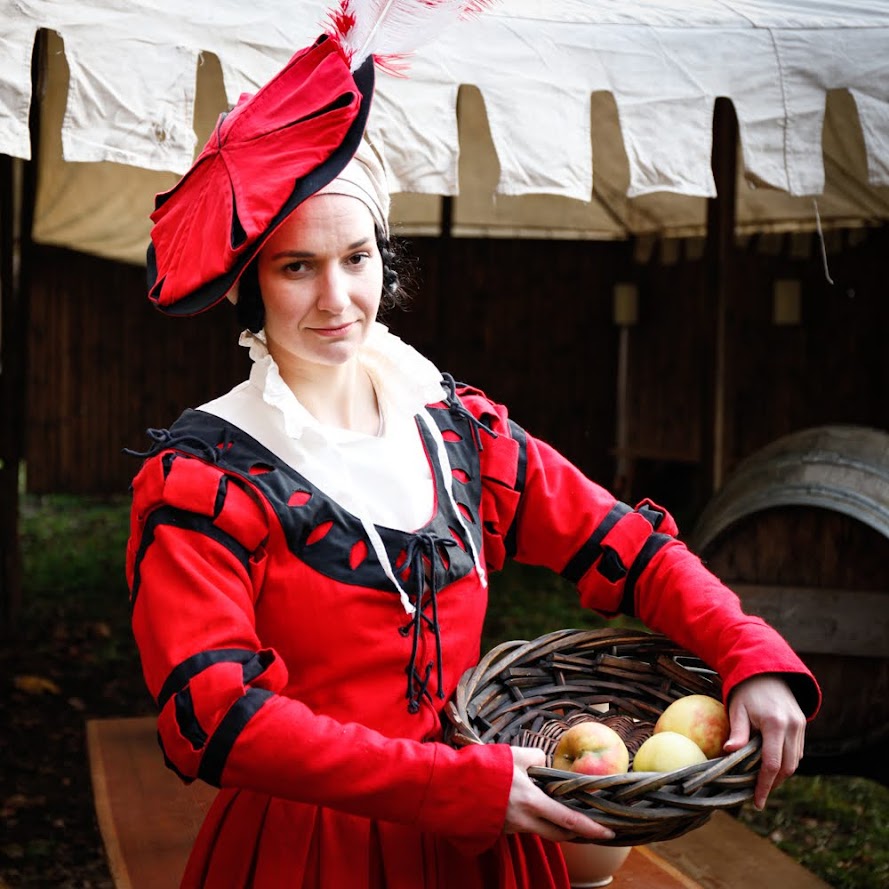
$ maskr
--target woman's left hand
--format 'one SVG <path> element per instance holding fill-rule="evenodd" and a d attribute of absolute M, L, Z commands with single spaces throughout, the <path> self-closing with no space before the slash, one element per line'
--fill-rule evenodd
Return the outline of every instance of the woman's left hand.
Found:
<path fill-rule="evenodd" d="M 754 804 L 757 809 L 763 809 L 769 794 L 795 772 L 803 756 L 806 719 L 787 683 L 775 674 L 764 674 L 744 680 L 731 692 L 728 708 L 731 734 L 724 746 L 726 754 L 738 750 L 749 741 L 752 728 L 758 730 L 762 736 L 762 762 L 754 794 Z"/>

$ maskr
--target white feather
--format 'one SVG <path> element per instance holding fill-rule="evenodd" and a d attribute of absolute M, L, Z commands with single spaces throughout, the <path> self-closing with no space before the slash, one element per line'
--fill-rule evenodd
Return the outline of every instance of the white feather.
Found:
<path fill-rule="evenodd" d="M 466 0 L 347 0 L 341 4 L 340 16 L 350 17 L 353 21 L 348 30 L 337 33 L 354 71 L 370 55 L 381 57 L 401 56 L 410 53 L 439 35 L 442 30 L 480 5 Z"/>

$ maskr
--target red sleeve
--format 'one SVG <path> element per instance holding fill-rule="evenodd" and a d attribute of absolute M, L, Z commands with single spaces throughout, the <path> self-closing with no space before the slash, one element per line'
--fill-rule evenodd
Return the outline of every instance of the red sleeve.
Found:
<path fill-rule="evenodd" d="M 133 601 L 133 627 L 147 685 L 159 708 L 158 732 L 167 762 L 186 782 L 198 778 L 219 786 L 237 786 L 373 818 L 415 824 L 419 829 L 464 838 L 480 852 L 501 833 L 512 776 L 512 757 L 507 745 L 491 745 L 455 750 L 443 744 L 389 738 L 358 724 L 344 724 L 310 711 L 303 703 L 280 693 L 287 685 L 287 668 L 275 651 L 264 647 L 254 628 L 254 591 L 261 581 L 268 518 L 262 500 L 220 470 L 195 458 L 168 452 L 148 460 L 135 480 L 131 532 L 127 555 L 127 573 Z"/>
<path fill-rule="evenodd" d="M 460 393 L 466 407 L 496 433 L 496 438 L 482 430 L 483 515 L 486 559 L 493 570 L 501 567 L 505 558 L 550 568 L 578 586 L 582 605 L 610 617 L 622 612 L 639 618 L 652 630 L 662 633 L 695 654 L 720 674 L 726 699 L 738 682 L 761 673 L 780 673 L 788 681 L 805 713 L 812 719 L 820 705 L 820 690 L 813 676 L 782 636 L 758 617 L 744 614 L 739 598 L 725 586 L 676 537 L 678 530 L 670 514 L 647 499 L 634 508 L 618 501 L 608 491 L 588 478 L 549 445 L 532 437 L 510 420 L 504 407 L 491 402 L 474 389 Z"/>

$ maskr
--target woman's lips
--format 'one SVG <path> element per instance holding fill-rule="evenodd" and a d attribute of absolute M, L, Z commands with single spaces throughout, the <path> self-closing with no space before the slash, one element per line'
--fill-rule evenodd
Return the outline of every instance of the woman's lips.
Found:
<path fill-rule="evenodd" d="M 344 335 L 348 332 L 355 322 L 348 322 L 342 325 L 312 329 L 320 336 L 333 338 Z"/>

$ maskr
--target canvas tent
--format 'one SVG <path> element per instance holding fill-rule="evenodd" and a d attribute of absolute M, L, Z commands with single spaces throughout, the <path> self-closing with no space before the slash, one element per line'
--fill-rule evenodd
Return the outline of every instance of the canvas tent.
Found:
<path fill-rule="evenodd" d="M 710 166 L 714 98 L 730 97 L 738 117 L 742 161 L 736 213 L 739 231 L 811 229 L 817 221 L 811 195 L 826 226 L 874 222 L 889 217 L 889 13 L 883 2 L 830 2 L 826 0 L 656 0 L 652 2 L 584 2 L 580 0 L 504 0 L 478 19 L 452 27 L 414 57 L 407 80 L 382 75 L 369 129 L 385 149 L 396 199 L 395 218 L 412 232 L 434 233 L 440 221 L 440 195 L 458 195 L 453 204 L 453 234 L 612 238 L 634 235 L 681 236 L 704 232 L 706 198 L 715 195 Z M 137 263 L 144 257 L 151 195 L 169 186 L 190 163 L 197 145 L 221 110 L 268 78 L 293 52 L 320 33 L 329 0 L 216 0 L 211 4 L 183 4 L 170 0 L 105 0 L 101 2 L 33 2 L 8 4 L 0 22 L 4 51 L 0 67 L 0 153 L 25 158 L 30 152 L 27 114 L 31 103 L 31 48 L 40 27 L 59 35 L 50 46 L 40 178 L 34 233 L 35 239 Z"/>
<path fill-rule="evenodd" d="M 889 219 L 889 10 L 883 0 L 503 0 L 482 17 L 453 27 L 414 57 L 408 80 L 381 75 L 369 130 L 385 150 L 396 198 L 395 217 L 407 231 L 434 233 L 441 227 L 441 195 L 452 195 L 451 234 L 602 238 L 699 235 L 705 229 L 707 201 L 716 191 L 710 163 L 716 97 L 729 97 L 737 114 L 740 151 L 735 221 L 739 231 L 811 229 L 816 221 L 813 195 L 824 227 L 874 223 Z M 191 3 L 163 0 L 0 0 L 0 157 L 24 159 L 32 155 L 32 52 L 38 31 L 51 31 L 39 92 L 41 115 L 37 201 L 20 207 L 35 240 L 131 262 L 143 261 L 151 198 L 184 171 L 220 110 L 266 80 L 297 48 L 312 40 L 322 28 L 328 0 L 219 0 Z M 4 252 L 2 414 L 7 445 L 15 416 L 9 354 L 13 263 L 8 247 Z M 10 194 L 18 165 L 5 165 L 2 189 L 5 244 L 11 244 Z M 6 459 L 0 507 L 5 513 L 15 489 L 12 464 Z M 0 595 L 7 574 L 0 563 Z"/>

